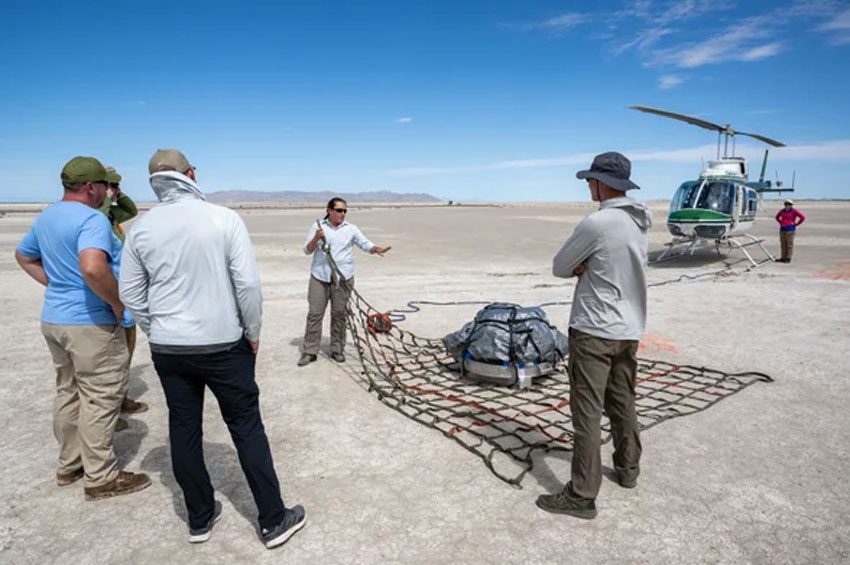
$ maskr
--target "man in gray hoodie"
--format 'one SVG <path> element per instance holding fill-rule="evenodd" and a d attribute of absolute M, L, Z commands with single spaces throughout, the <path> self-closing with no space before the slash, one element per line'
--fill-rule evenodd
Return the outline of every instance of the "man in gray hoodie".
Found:
<path fill-rule="evenodd" d="M 627 158 L 615 151 L 595 156 L 591 169 L 576 173 L 578 178 L 587 180 L 593 201 L 600 202 L 600 209 L 583 219 L 553 259 L 553 275 L 564 278 L 578 276 L 569 323 L 569 358 L 570 402 L 574 432 L 574 449 L 571 464 L 571 480 L 560 493 L 539 496 L 536 502 L 544 510 L 589 519 L 596 517 L 595 499 L 601 486 L 600 423 L 603 409 L 610 420 L 615 450 L 613 457 L 618 484 L 625 488 L 634 488 L 637 484 L 641 446 L 635 408 L 635 393 L 638 343 L 644 331 L 646 315 L 646 272 L 648 231 L 651 226 L 651 213 L 646 206 L 625 195 L 627 190 L 640 188 L 629 179 L 631 166 Z"/>
<path fill-rule="evenodd" d="M 183 493 L 189 516 L 190 543 L 206 542 L 221 512 L 203 460 L 202 427 L 204 392 L 207 386 L 216 398 L 235 445 L 241 465 L 257 506 L 262 539 L 268 549 L 282 544 L 307 523 L 302 505 L 285 508 L 259 409 L 259 390 L 254 377 L 261 325 L 261 284 L 249 235 L 241 218 L 233 210 L 209 203 L 195 183 L 195 169 L 180 151 L 169 149 L 157 151 L 149 162 L 150 183 L 160 202 L 132 226 L 124 247 L 119 286 L 121 299 L 148 337 L 154 363 L 168 404 L 172 468 Z"/>

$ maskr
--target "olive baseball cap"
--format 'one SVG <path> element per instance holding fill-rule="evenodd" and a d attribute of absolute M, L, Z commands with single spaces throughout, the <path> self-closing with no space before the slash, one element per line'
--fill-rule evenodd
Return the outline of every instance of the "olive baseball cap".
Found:
<path fill-rule="evenodd" d="M 105 166 L 107 174 L 106 178 L 107 182 L 112 184 L 116 184 L 120 183 L 122 179 L 121 175 L 117 173 L 115 168 L 110 166 Z"/>
<path fill-rule="evenodd" d="M 63 185 L 90 182 L 106 182 L 107 176 L 107 172 L 104 166 L 94 157 L 81 156 L 77 156 L 68 161 L 62 170 L 60 177 Z"/>
<path fill-rule="evenodd" d="M 192 166 L 188 161 L 183 153 L 175 149 L 158 149 L 151 158 L 149 162 L 149 173 L 152 174 L 162 171 L 176 171 L 180 173 L 186 173 Z"/>

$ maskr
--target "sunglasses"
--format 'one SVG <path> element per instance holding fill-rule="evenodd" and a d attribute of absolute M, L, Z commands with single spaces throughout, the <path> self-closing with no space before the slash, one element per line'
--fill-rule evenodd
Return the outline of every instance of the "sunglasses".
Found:
<path fill-rule="evenodd" d="M 338 213 L 343 214 L 347 213 L 348 210 L 343 208 L 335 208 L 334 211 Z"/>
<path fill-rule="evenodd" d="M 113 183 L 112 182 L 108 183 L 108 185 L 109 187 L 115 189 L 119 188 L 119 183 Z"/>

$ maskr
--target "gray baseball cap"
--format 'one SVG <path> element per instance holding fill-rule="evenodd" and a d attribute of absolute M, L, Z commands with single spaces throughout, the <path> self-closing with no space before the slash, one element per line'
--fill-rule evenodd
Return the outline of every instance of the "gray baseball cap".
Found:
<path fill-rule="evenodd" d="M 596 179 L 617 190 L 624 191 L 632 189 L 639 189 L 640 187 L 629 179 L 630 175 L 631 167 L 630 161 L 623 155 L 617 152 L 607 152 L 598 155 L 594 158 L 590 169 L 580 171 L 576 173 L 577 178 L 582 179 L 586 179 L 591 178 Z"/>

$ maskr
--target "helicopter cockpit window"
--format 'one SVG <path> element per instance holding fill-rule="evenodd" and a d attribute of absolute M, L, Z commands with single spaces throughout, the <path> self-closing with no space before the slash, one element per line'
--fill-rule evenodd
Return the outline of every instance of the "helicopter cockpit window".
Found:
<path fill-rule="evenodd" d="M 735 187 L 732 183 L 717 181 L 706 182 L 699 194 L 698 199 L 694 208 L 719 212 L 724 214 L 731 215 L 735 204 Z"/>
<path fill-rule="evenodd" d="M 697 198 L 702 181 L 685 181 L 679 188 L 675 194 L 671 202 L 670 211 L 672 212 L 684 209 L 694 208 L 694 204 Z"/>

